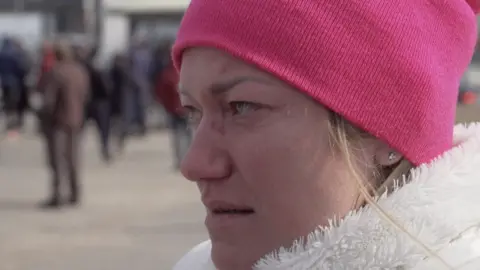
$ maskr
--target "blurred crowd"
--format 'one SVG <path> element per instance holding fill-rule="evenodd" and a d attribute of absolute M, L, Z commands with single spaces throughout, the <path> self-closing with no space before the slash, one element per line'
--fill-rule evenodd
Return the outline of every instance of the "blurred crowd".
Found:
<path fill-rule="evenodd" d="M 122 153 L 129 136 L 144 136 L 148 133 L 147 118 L 147 109 L 152 106 L 161 105 L 166 113 L 171 130 L 175 169 L 179 168 L 179 163 L 190 141 L 190 135 L 185 117 L 182 112 L 177 92 L 178 77 L 169 56 L 173 40 L 164 40 L 153 47 L 144 40 L 132 40 L 131 45 L 128 49 L 113 56 L 109 65 L 102 67 L 96 66 L 98 47 L 87 45 L 80 45 L 64 40 L 44 43 L 36 60 L 23 48 L 21 43 L 10 37 L 5 37 L 1 43 L 0 54 L 0 77 L 3 109 L 7 131 L 14 134 L 21 132 L 24 126 L 25 112 L 30 111 L 36 115 L 38 124 L 38 133 L 44 140 L 46 147 L 46 155 L 51 173 L 51 195 L 41 206 L 55 208 L 64 205 L 77 205 L 81 197 L 81 188 L 79 176 L 79 150 L 82 146 L 80 137 L 88 123 L 93 123 L 98 133 L 100 155 L 107 165 L 113 161 L 116 153 Z M 69 193 L 62 194 L 63 186 L 68 186 Z"/>

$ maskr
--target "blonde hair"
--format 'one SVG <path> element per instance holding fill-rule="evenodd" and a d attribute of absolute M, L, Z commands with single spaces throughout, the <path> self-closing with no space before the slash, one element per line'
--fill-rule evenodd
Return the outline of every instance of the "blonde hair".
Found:
<path fill-rule="evenodd" d="M 359 197 L 355 207 L 360 207 L 366 204 L 370 205 L 380 216 L 394 227 L 404 233 L 430 256 L 439 260 L 448 269 L 455 269 L 450 266 L 434 252 L 404 228 L 400 223 L 377 204 L 376 199 L 386 192 L 390 192 L 398 185 L 408 180 L 410 172 L 413 167 L 409 160 L 403 159 L 391 167 L 383 167 L 378 166 L 371 169 L 373 179 L 367 179 L 360 169 L 358 164 L 366 164 L 357 155 L 354 150 L 358 145 L 362 139 L 366 139 L 373 138 L 373 136 L 362 130 L 354 126 L 338 114 L 331 112 L 329 124 L 330 141 L 333 150 L 340 153 L 345 162 L 349 172 L 359 189 Z"/>

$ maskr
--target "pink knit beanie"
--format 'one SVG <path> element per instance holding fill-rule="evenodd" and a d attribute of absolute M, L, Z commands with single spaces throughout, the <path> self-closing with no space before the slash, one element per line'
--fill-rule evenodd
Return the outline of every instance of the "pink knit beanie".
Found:
<path fill-rule="evenodd" d="M 477 23 L 475 14 L 479 6 L 475 0 L 407 0 L 397 1 L 375 0 L 192 0 L 184 16 L 173 51 L 176 67 L 180 69 L 182 53 L 190 47 L 215 47 L 278 77 L 376 137 L 382 139 L 416 165 L 428 162 L 451 148 L 459 82 L 472 57 L 477 38 Z"/>

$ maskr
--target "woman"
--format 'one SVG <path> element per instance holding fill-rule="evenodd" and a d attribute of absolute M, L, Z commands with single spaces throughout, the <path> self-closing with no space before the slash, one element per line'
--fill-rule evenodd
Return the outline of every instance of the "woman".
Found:
<path fill-rule="evenodd" d="M 180 92 L 182 103 L 189 112 L 194 137 L 181 169 L 184 176 L 197 184 L 207 211 L 206 225 L 211 239 L 195 248 L 178 263 L 175 269 L 226 270 L 267 269 L 480 269 L 480 212 L 475 210 L 480 204 L 480 125 L 453 128 L 459 81 L 472 56 L 476 40 L 476 6 L 463 0 L 439 1 L 408 0 L 394 3 L 386 1 L 268 0 L 193 0 L 185 14 L 173 52 L 175 63 L 180 72 Z"/>

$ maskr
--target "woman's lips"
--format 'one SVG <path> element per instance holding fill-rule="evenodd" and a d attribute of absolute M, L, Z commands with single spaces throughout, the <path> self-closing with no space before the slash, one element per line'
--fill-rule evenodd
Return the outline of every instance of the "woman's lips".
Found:
<path fill-rule="evenodd" d="M 215 209 L 211 212 L 215 215 L 244 215 L 253 214 L 255 211 L 253 209 L 247 208 L 242 208 L 244 209 L 238 208 L 217 208 L 219 209 Z"/>
<path fill-rule="evenodd" d="M 253 207 L 246 206 L 243 204 L 239 204 L 223 201 L 205 201 L 204 203 L 208 210 L 206 219 L 205 223 L 211 234 L 212 233 L 220 233 L 224 232 L 227 233 L 232 230 L 236 230 L 247 224 L 247 223 L 253 215 L 254 217 L 255 211 Z"/>
<path fill-rule="evenodd" d="M 204 205 L 207 207 L 208 211 L 214 215 L 246 215 L 255 213 L 255 211 L 253 207 L 248 206 L 241 204 L 231 203 L 231 202 L 215 200 L 216 201 L 204 201 Z"/>

